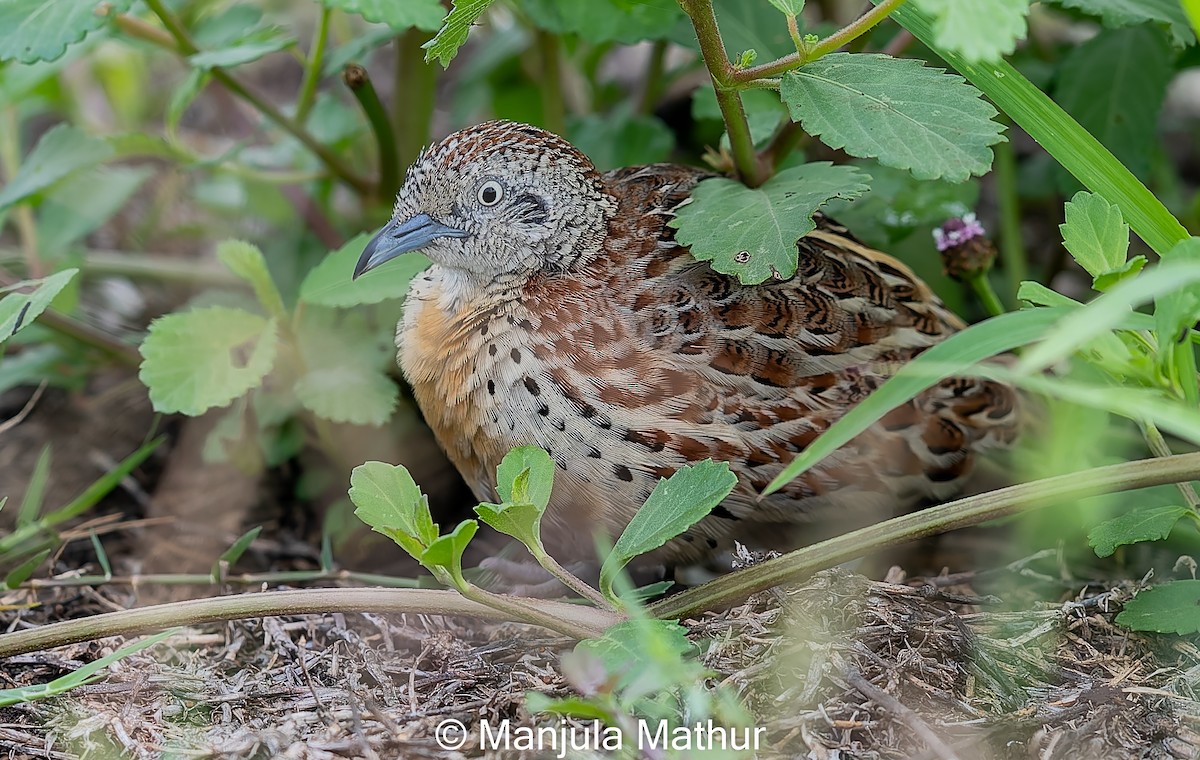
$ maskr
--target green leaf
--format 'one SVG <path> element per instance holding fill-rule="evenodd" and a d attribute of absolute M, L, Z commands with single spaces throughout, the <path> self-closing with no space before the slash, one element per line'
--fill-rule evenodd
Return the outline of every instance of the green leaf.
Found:
<path fill-rule="evenodd" d="M 1039 283 L 1032 281 L 1022 281 L 1018 289 L 1017 296 L 1018 300 L 1038 306 L 1061 307 L 1080 307 L 1084 304 L 1050 289 Z"/>
<path fill-rule="evenodd" d="M 584 719 L 601 721 L 610 725 L 614 720 L 613 714 L 599 705 L 581 697 L 552 698 L 543 693 L 530 691 L 525 693 L 525 709 L 532 714 L 547 713 Z"/>
<path fill-rule="evenodd" d="M 351 475 L 351 487 L 348 493 L 351 501 L 355 506 L 355 514 L 373 530 L 392 539 L 418 561 L 427 548 L 438 538 L 438 526 L 433 522 L 427 500 L 404 467 L 371 460 L 354 468 Z"/>
<path fill-rule="evenodd" d="M 219 49 L 207 50 L 189 56 L 187 60 L 195 68 L 205 70 L 234 67 L 258 60 L 272 53 L 277 52 L 293 45 L 295 41 L 276 27 L 260 28 L 240 39 L 236 43 Z"/>
<path fill-rule="evenodd" d="M 157 438 L 139 448 L 91 484 L 78 496 L 66 505 L 47 514 L 39 522 L 41 526 L 51 527 L 79 516 L 98 503 L 105 496 L 113 490 L 163 443 L 164 438 Z"/>
<path fill-rule="evenodd" d="M 675 145 L 674 133 L 659 119 L 650 115 L 634 114 L 629 106 L 624 106 L 608 114 L 592 114 L 569 117 L 567 125 L 568 137 L 573 144 L 588 156 L 599 170 L 603 171 L 633 165 L 666 161 Z"/>
<path fill-rule="evenodd" d="M 0 346 L 19 331 L 30 324 L 48 308 L 53 300 L 71 281 L 78 272 L 78 269 L 67 269 L 41 279 L 21 281 L 0 289 L 0 329 Z M 15 289 L 34 288 L 31 292 L 11 292 Z"/>
<path fill-rule="evenodd" d="M 955 51 L 971 62 L 991 62 L 1013 52 L 1017 41 L 1025 37 L 1030 0 L 971 0 L 967 3 L 960 0 L 914 0 L 915 4 L 925 12 L 936 19 L 934 26 L 937 46 Z"/>
<path fill-rule="evenodd" d="M 179 412 L 194 416 L 214 407 L 222 407 L 260 384 L 273 365 L 277 349 L 276 321 L 238 309 L 220 306 L 212 306 L 185 312 L 169 314 L 152 322 L 140 349 L 143 359 L 139 377 L 148 388 L 153 406 L 159 412 Z"/>
<path fill-rule="evenodd" d="M 1173 55 L 1159 31 L 1150 26 L 1105 31 L 1073 49 L 1061 62 L 1054 94 L 1055 100 L 1089 132 L 1102 143 L 1139 178 L 1147 178 L 1158 137 L 1158 121 L 1169 83 L 1174 75 Z"/>
<path fill-rule="evenodd" d="M 1117 271 L 1126 265 L 1129 242 L 1129 229 L 1122 219 L 1119 208 L 1105 200 L 1102 196 L 1082 191 L 1065 204 L 1065 222 L 1059 226 L 1065 246 L 1077 263 L 1092 275 L 1094 280 L 1102 275 Z"/>
<path fill-rule="evenodd" d="M 57 259 L 66 253 L 66 248 L 80 239 L 98 229 L 124 207 L 131 197 L 154 172 L 149 166 L 114 166 L 96 168 L 88 172 L 82 172 L 71 181 L 57 184 L 46 193 L 38 208 L 37 225 L 37 237 L 40 249 L 51 259 Z M 103 188 L 103 192 L 97 192 L 95 188 Z"/>
<path fill-rule="evenodd" d="M 687 630 L 679 622 L 671 620 L 656 620 L 640 617 L 618 623 L 608 628 L 600 638 L 585 640 L 576 645 L 575 652 L 592 654 L 599 657 L 608 673 L 623 674 L 622 680 L 628 683 L 647 671 L 658 670 L 665 664 L 675 662 L 687 655 L 695 654 L 696 648 L 687 638 Z"/>
<path fill-rule="evenodd" d="M 535 557 L 544 552 L 540 534 L 540 522 L 546 508 L 527 502 L 513 502 L 507 501 L 501 504 L 481 503 L 474 507 L 474 511 L 485 524 L 502 533 L 515 538 L 527 547 Z"/>
<path fill-rule="evenodd" d="M 29 525 L 35 522 L 42 509 L 45 490 L 51 462 L 51 446 L 48 442 L 41 451 L 29 480 L 17 514 L 16 525 L 21 526 Z"/>
<path fill-rule="evenodd" d="M 378 303 L 391 299 L 401 299 L 406 296 L 412 279 L 430 265 L 429 259 L 418 252 L 404 253 L 385 266 L 367 273 L 356 280 L 351 279 L 356 262 L 370 238 L 370 234 L 364 233 L 353 238 L 336 251 L 331 253 L 306 276 L 300 287 L 300 299 L 310 304 L 332 307 L 348 307 Z"/>
<path fill-rule="evenodd" d="M 1196 39 L 1195 33 L 1190 27 L 1180 0 L 1049 0 L 1053 3 L 1063 7 L 1077 9 L 1087 14 L 1100 17 L 1106 26 L 1113 27 L 1132 26 L 1148 22 L 1157 23 L 1168 28 L 1176 46 L 1182 47 L 1192 44 Z M 1191 0 L 1184 0 L 1185 4 Z"/>
<path fill-rule="evenodd" d="M 389 419 L 398 399 L 398 388 L 385 371 L 394 362 L 394 353 L 386 334 L 371 328 L 362 314 L 340 313 L 328 309 L 309 308 L 304 311 L 295 331 L 306 372 L 296 383 L 294 390 L 301 404 L 321 417 L 338 422 L 369 425 L 381 425 Z"/>
<path fill-rule="evenodd" d="M 100 163 L 112 155 L 113 149 L 104 139 L 94 137 L 68 124 L 59 124 L 44 134 L 29 155 L 24 159 L 16 176 L 0 190 L 0 211 L 37 193 L 77 170 Z"/>
<path fill-rule="evenodd" d="M 690 202 L 679 208 L 669 224 L 678 230 L 676 238 L 680 244 L 690 246 L 694 258 L 710 262 L 717 271 L 737 276 L 744 284 L 756 284 L 771 278 L 786 279 L 795 274 L 798 259 L 797 240 L 816 228 L 811 216 L 831 198 L 853 199 L 867 190 L 866 175 L 851 167 L 822 162 L 807 164 L 780 172 L 758 188 L 751 189 L 736 181 L 724 178 L 711 178 L 703 181 L 693 190 Z"/>
<path fill-rule="evenodd" d="M 30 578 L 37 569 L 50 555 L 54 551 L 53 547 L 40 550 L 9 571 L 3 579 L 3 587 L 8 590 L 15 589 Z"/>
<path fill-rule="evenodd" d="M 1116 617 L 1117 622 L 1133 630 L 1188 635 L 1200 632 L 1200 580 L 1191 579 L 1175 581 L 1140 591 L 1135 598 L 1126 603 L 1123 610 Z"/>
<path fill-rule="evenodd" d="M 187 109 L 208 83 L 211 78 L 211 72 L 205 69 L 193 68 L 189 72 L 184 82 L 175 88 L 167 105 L 164 117 L 165 132 L 173 142 L 178 142 L 178 128 L 183 116 Z"/>
<path fill-rule="evenodd" d="M 463 520 L 453 531 L 434 540 L 418 559 L 421 564 L 436 575 L 436 570 L 440 568 L 448 572 L 456 587 L 461 588 L 467 584 L 462 574 L 462 556 L 470 541 L 478 530 L 478 522 L 474 520 Z"/>
<path fill-rule="evenodd" d="M 667 38 L 683 15 L 675 0 L 573 0 L 521 0 L 520 7 L 539 28 L 558 34 L 576 34 L 593 44 L 612 42 L 631 44 L 645 40 Z"/>
<path fill-rule="evenodd" d="M 217 257 L 231 272 L 251 285 L 259 302 L 271 317 L 282 320 L 287 316 L 281 296 L 269 272 L 265 258 L 258 247 L 248 242 L 236 240 L 226 240 L 217 245 Z"/>
<path fill-rule="evenodd" d="M 547 452 L 537 446 L 521 446 L 511 450 L 497 467 L 497 492 L 504 501 L 527 501 L 544 510 L 548 505 L 551 494 L 555 471 L 554 462 Z M 514 483 L 524 471 L 528 471 L 528 493 L 522 498 L 517 498 L 514 494 Z"/>
<path fill-rule="evenodd" d="M 180 632 L 180 628 L 174 628 L 123 646 L 117 650 L 61 677 L 47 683 L 0 690 L 0 707 L 6 707 L 59 695 L 95 680 L 99 671 L 108 666 L 137 652 L 144 650 Z"/>
<path fill-rule="evenodd" d="M 799 16 L 802 12 L 805 4 L 805 0 L 769 0 L 770 3 L 782 13 L 789 16 Z"/>
<path fill-rule="evenodd" d="M 222 565 L 228 568 L 234 566 L 262 531 L 262 526 L 256 526 L 243 534 L 220 555 L 212 570 L 212 578 L 221 578 Z"/>
<path fill-rule="evenodd" d="M 970 326 L 926 350 L 839 419 L 784 468 L 765 490 L 764 495 L 772 493 L 863 432 L 890 410 L 903 404 L 940 381 L 997 354 L 1031 343 L 1039 338 L 1066 314 L 1074 313 L 1077 309 L 1051 308 L 1026 310 L 1004 314 Z"/>
<path fill-rule="evenodd" d="M 360 15 L 369 22 L 385 24 L 395 32 L 400 32 L 414 27 L 426 31 L 437 31 L 441 25 L 446 12 L 438 0 L 404 0 L 400 2 L 393 0 L 322 0 L 324 5 Z"/>
<path fill-rule="evenodd" d="M 108 18 L 128 9 L 132 0 L 117 0 L 107 3 L 79 0 L 4 0 L 0 5 L 0 62 L 15 59 L 18 63 L 29 64 L 40 61 L 52 61 L 62 56 L 70 45 L 80 42 L 90 33 L 104 26 Z M 112 6 L 102 15 L 99 11 L 101 5 Z"/>
<path fill-rule="evenodd" d="M 495 0 L 454 0 L 452 9 L 442 22 L 442 26 L 433 39 L 422 45 L 426 51 L 425 62 L 438 60 L 445 69 L 449 63 L 456 55 L 459 49 L 466 41 L 470 28 Z"/>
<path fill-rule="evenodd" d="M 615 577 L 633 558 L 657 549 L 689 528 L 712 511 L 732 490 L 738 482 L 726 463 L 715 463 L 711 460 L 705 460 L 694 465 L 682 467 L 668 479 L 660 480 L 646 501 L 626 527 L 602 565 L 599 587 L 608 598 L 615 599 L 612 588 Z"/>
<path fill-rule="evenodd" d="M 1088 542 L 1099 557 L 1110 557 L 1119 546 L 1148 541 L 1153 541 L 1167 538 L 1176 523 L 1191 511 L 1185 506 L 1164 506 L 1133 510 L 1116 518 L 1098 524 L 1088 532 Z"/>
<path fill-rule="evenodd" d="M 27 385 L 35 386 L 48 379 L 52 385 L 62 384 L 63 379 L 56 368 L 67 359 L 66 352 L 56 344 L 40 343 L 26 348 L 16 355 L 6 356 L 0 364 L 0 395 L 18 386 Z"/>
<path fill-rule="evenodd" d="M 990 145 L 1003 141 L 1002 126 L 992 119 L 996 109 L 980 98 L 980 93 L 958 76 L 925 66 L 916 59 L 897 59 L 881 54 L 832 53 L 783 76 L 780 92 L 794 119 L 829 146 L 857 156 L 877 158 L 882 164 L 911 171 L 917 178 L 961 181 L 989 170 L 993 156 Z"/>

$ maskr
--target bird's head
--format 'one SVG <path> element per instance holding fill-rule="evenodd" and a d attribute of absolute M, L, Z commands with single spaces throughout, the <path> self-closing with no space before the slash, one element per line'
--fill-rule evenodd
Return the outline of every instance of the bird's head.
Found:
<path fill-rule="evenodd" d="M 422 153 L 410 168 L 395 205 L 393 218 L 366 246 L 355 268 L 354 278 L 405 252 L 419 250 L 438 264 L 485 282 L 504 275 L 531 275 L 543 271 L 567 271 L 600 249 L 609 220 L 616 210 L 616 202 L 604 189 L 602 179 L 588 158 L 563 139 L 545 130 L 515 122 L 491 121 L 456 132 Z"/>

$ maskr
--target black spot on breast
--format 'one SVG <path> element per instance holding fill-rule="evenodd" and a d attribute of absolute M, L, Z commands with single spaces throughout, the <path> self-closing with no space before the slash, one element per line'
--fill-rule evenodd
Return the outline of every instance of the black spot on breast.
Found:
<path fill-rule="evenodd" d="M 479 327 L 479 334 L 482 336 L 486 336 L 489 332 L 489 323 L 485 322 Z"/>
<path fill-rule="evenodd" d="M 493 343 L 489 345 L 488 350 L 490 356 L 495 356 L 497 353 L 497 345 Z"/>
<path fill-rule="evenodd" d="M 565 432 L 565 420 L 560 418 L 553 421 L 552 423 L 555 428 L 561 432 Z"/>
<path fill-rule="evenodd" d="M 714 549 L 718 547 L 718 542 L 715 538 L 707 537 L 706 540 L 707 544 L 710 549 Z"/>
<path fill-rule="evenodd" d="M 589 451 L 587 456 L 592 458 L 601 459 L 601 452 L 597 449 L 593 447 Z"/>
<path fill-rule="evenodd" d="M 520 351 L 516 348 L 512 348 L 510 355 L 513 362 L 519 364 L 522 358 Z"/>
<path fill-rule="evenodd" d="M 524 378 L 524 384 L 529 393 L 535 396 L 540 395 L 540 389 L 538 384 L 534 378 L 528 376 Z"/>
<path fill-rule="evenodd" d="M 540 416 L 547 417 L 549 416 L 550 410 L 547 405 L 543 403 L 539 407 L 537 411 Z"/>
<path fill-rule="evenodd" d="M 632 482 L 633 478 L 632 473 L 628 467 L 623 465 L 618 465 L 614 467 L 614 471 L 617 477 L 622 480 L 628 482 Z"/>
<path fill-rule="evenodd" d="M 487 383 L 487 388 L 490 395 L 495 395 L 495 386 L 494 381 L 489 379 Z"/>

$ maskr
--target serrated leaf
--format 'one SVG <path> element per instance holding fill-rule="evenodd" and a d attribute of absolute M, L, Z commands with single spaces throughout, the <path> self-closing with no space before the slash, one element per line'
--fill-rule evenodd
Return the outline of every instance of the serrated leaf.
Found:
<path fill-rule="evenodd" d="M 11 60 L 26 64 L 42 61 L 52 61 L 62 56 L 70 45 L 80 42 L 90 33 L 104 26 L 109 16 L 126 11 L 132 0 L 119 0 L 103 3 L 96 0 L 5 0 L 0 3 L 0 62 Z M 104 14 L 98 12 L 101 5 L 112 6 Z"/>
<path fill-rule="evenodd" d="M 1077 9 L 1087 14 L 1100 17 L 1106 26 L 1113 27 L 1132 26 L 1148 22 L 1152 22 L 1166 26 L 1170 31 L 1174 44 L 1179 47 L 1190 45 L 1197 39 L 1189 23 L 1179 0 L 1049 0 L 1055 4 L 1067 8 Z"/>
<path fill-rule="evenodd" d="M 1164 506 L 1134 510 L 1096 525 L 1088 533 L 1089 544 L 1100 558 L 1111 556 L 1119 546 L 1148 541 L 1165 539 L 1179 520 L 1190 512 L 1189 508 L 1182 506 Z"/>
<path fill-rule="evenodd" d="M 470 28 L 495 0 L 454 0 L 452 9 L 442 22 L 442 26 L 433 39 L 421 46 L 426 49 L 425 62 L 438 60 L 445 69 L 449 63 L 456 55 L 460 47 L 466 42 Z"/>
<path fill-rule="evenodd" d="M 678 230 L 676 240 L 683 245 L 690 246 L 692 255 L 699 260 L 710 261 L 717 271 L 737 276 L 744 284 L 757 284 L 770 278 L 785 279 L 795 274 L 798 259 L 797 240 L 816 228 L 811 216 L 831 198 L 853 199 L 867 190 L 866 176 L 852 167 L 821 162 L 807 164 L 780 172 L 758 188 L 751 189 L 733 180 L 718 177 L 704 180 L 693 190 L 690 202 L 680 207 L 669 224 Z"/>
<path fill-rule="evenodd" d="M 1030 0 L 971 0 L 967 3 L 960 0 L 913 0 L 917 7 L 935 18 L 934 30 L 938 46 L 957 52 L 972 63 L 994 61 L 1014 51 L 1016 42 L 1025 37 Z"/>
<path fill-rule="evenodd" d="M 359 15 L 369 22 L 386 24 L 395 33 L 414 27 L 426 31 L 438 30 L 446 13 L 439 0 L 404 0 L 400 2 L 393 0 L 321 0 L 327 7 L 336 8 Z"/>
<path fill-rule="evenodd" d="M 187 60 L 195 68 L 205 70 L 234 67 L 258 60 L 272 53 L 277 52 L 295 44 L 294 40 L 275 27 L 258 30 L 232 45 L 212 50 L 206 50 L 189 56 Z"/>
<path fill-rule="evenodd" d="M 223 407 L 258 385 L 271 369 L 277 350 L 276 321 L 235 308 L 213 306 L 164 316 L 152 322 L 140 349 L 143 359 L 139 376 L 147 387 L 155 410 L 161 412 L 180 412 L 194 416 L 214 407 Z"/>
<path fill-rule="evenodd" d="M 352 470 L 348 495 L 355 508 L 355 514 L 373 530 L 391 538 L 415 559 L 419 560 L 424 551 L 438 538 L 438 526 L 434 523 L 425 497 L 404 467 L 371 460 Z"/>
<path fill-rule="evenodd" d="M 520 7 L 532 20 L 537 27 L 558 34 L 576 34 L 593 44 L 612 42 L 631 44 L 645 40 L 661 39 L 669 36 L 683 15 L 675 0 L 639 0 L 632 2 L 621 0 L 521 0 Z"/>
<path fill-rule="evenodd" d="M 282 320 L 287 316 L 281 296 L 269 272 L 265 258 L 258 247 L 248 242 L 237 240 L 227 240 L 217 244 L 216 257 L 235 275 L 249 283 L 260 303 L 270 316 Z"/>
<path fill-rule="evenodd" d="M 405 253 L 390 261 L 387 266 L 369 272 L 356 280 L 352 279 L 355 264 L 371 236 L 366 232 L 353 238 L 336 251 L 329 254 L 305 278 L 300 287 L 300 299 L 310 304 L 341 308 L 379 303 L 386 300 L 404 298 L 414 277 L 430 265 L 429 259 L 418 252 Z"/>
<path fill-rule="evenodd" d="M 1125 604 L 1124 608 L 1116 617 L 1117 622 L 1133 630 L 1188 635 L 1200 632 L 1200 580 L 1191 579 L 1175 581 L 1141 591 L 1136 597 Z"/>
<path fill-rule="evenodd" d="M 799 16 L 802 12 L 805 4 L 805 0 L 769 0 L 769 2 L 783 14 L 793 16 Z"/>
<path fill-rule="evenodd" d="M 551 494 L 555 471 L 554 462 L 547 452 L 537 446 L 521 446 L 513 449 L 506 454 L 497 468 L 497 491 L 501 499 L 508 501 L 527 501 L 544 510 L 548 504 Z M 528 471 L 528 492 L 525 497 L 519 499 L 514 496 L 514 483 L 523 471 Z"/>
<path fill-rule="evenodd" d="M 1141 27 L 1105 31 L 1071 50 L 1063 59 L 1059 67 L 1053 99 L 1085 129 L 1105 146 L 1138 177 L 1144 179 L 1148 176 L 1158 137 L 1158 120 L 1170 80 L 1174 77 L 1173 55 L 1158 29 Z"/>
<path fill-rule="evenodd" d="M 1106 291 L 1121 281 L 1137 274 L 1143 269 L 1147 262 L 1146 256 L 1140 255 L 1125 262 L 1119 267 L 1094 278 L 1094 288 L 1099 291 Z"/>
<path fill-rule="evenodd" d="M 51 258 L 62 257 L 68 246 L 99 228 L 121 210 L 133 195 L 154 172 L 149 166 L 113 166 L 96 168 L 82 173 L 72 181 L 57 184 L 45 194 L 38 208 L 37 227 L 39 247 Z M 103 192 L 96 192 L 97 187 L 103 188 Z"/>
<path fill-rule="evenodd" d="M 1081 191 L 1065 204 L 1065 222 L 1059 226 L 1065 246 L 1077 263 L 1095 278 L 1115 270 L 1126 264 L 1129 242 L 1129 228 L 1124 222 L 1119 209 L 1099 195 Z"/>
<path fill-rule="evenodd" d="M 882 164 L 908 170 L 921 179 L 963 180 L 988 171 L 993 157 L 990 145 L 1003 141 L 1002 126 L 991 119 L 998 112 L 980 97 L 981 93 L 961 78 L 913 59 L 898 59 L 879 54 L 832 53 L 783 76 L 780 90 L 793 118 L 832 148 L 842 149 L 854 156 L 877 158 Z"/>
<path fill-rule="evenodd" d="M 112 155 L 113 149 L 104 139 L 94 137 L 68 124 L 59 124 L 44 134 L 29 155 L 24 159 L 16 176 L 0 190 L 0 211 L 37 193 L 77 170 L 100 163 Z"/>
<path fill-rule="evenodd" d="M 418 559 L 423 566 L 436 574 L 436 568 L 445 569 L 458 587 L 465 584 L 462 574 L 462 556 L 470 541 L 478 530 L 478 522 L 474 520 L 463 520 L 453 531 L 434 540 Z"/>
<path fill-rule="evenodd" d="M 600 579 L 600 588 L 610 599 L 614 598 L 612 587 L 616 575 L 634 558 L 655 550 L 682 533 L 711 512 L 732 490 L 738 482 L 726 463 L 716 463 L 711 460 L 706 460 L 693 465 L 682 467 L 669 478 L 660 481 L 626 527 L 602 565 Z"/>
<path fill-rule="evenodd" d="M 22 281 L 0 289 L 0 320 L 0 345 L 31 323 L 47 309 L 53 300 L 71 281 L 79 270 L 71 268 L 40 279 Z M 31 288 L 35 288 L 29 292 L 10 292 L 19 289 Z"/>
<path fill-rule="evenodd" d="M 379 425 L 387 421 L 398 399 L 398 388 L 385 371 L 393 360 L 393 352 L 383 333 L 371 329 L 360 314 L 341 314 L 325 309 L 310 308 L 305 310 L 296 329 L 297 340 L 307 372 L 294 385 L 296 397 L 304 407 L 327 419 L 354 424 Z"/>

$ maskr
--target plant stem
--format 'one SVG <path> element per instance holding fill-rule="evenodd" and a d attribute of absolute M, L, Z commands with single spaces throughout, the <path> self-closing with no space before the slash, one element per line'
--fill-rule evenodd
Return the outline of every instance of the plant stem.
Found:
<path fill-rule="evenodd" d="M 610 610 L 614 609 L 607 599 L 599 592 L 560 564 L 555 558 L 543 550 L 543 551 L 532 552 L 539 564 L 567 587 L 581 597 L 591 602 L 601 609 Z"/>
<path fill-rule="evenodd" d="M 1148 421 L 1139 421 L 1143 436 L 1152 454 L 1157 457 L 1171 457 L 1172 453 L 1164 437 L 1155 425 Z M 1200 498 L 1190 482 L 1180 481 L 1176 485 L 1185 501 L 1194 513 L 1200 514 Z"/>
<path fill-rule="evenodd" d="M 37 232 L 36 223 L 32 209 L 28 203 L 19 203 L 12 211 L 22 254 L 27 270 L 32 278 L 42 277 L 44 273 L 38 253 Z M 0 171 L 7 182 L 12 182 L 20 171 L 19 125 L 15 106 L 4 108 L 0 116 L 3 120 L 0 141 Z"/>
<path fill-rule="evenodd" d="M 769 173 L 759 160 L 755 150 L 743 104 L 735 87 L 735 81 L 738 73 L 728 59 L 725 47 L 718 28 L 711 0 L 678 0 L 690 19 L 698 39 L 703 60 L 711 76 L 717 99 L 729 137 L 735 170 L 743 182 L 751 187 L 759 186 L 768 179 Z"/>
<path fill-rule="evenodd" d="M 347 64 L 343 72 L 343 80 L 361 106 L 368 120 L 375 138 L 378 154 L 380 170 L 377 188 L 381 197 L 393 196 L 399 188 L 399 160 L 397 152 L 397 144 L 390 121 L 365 68 L 357 64 Z"/>
<path fill-rule="evenodd" d="M 651 605 L 648 612 L 659 618 L 680 619 L 703 611 L 724 608 L 752 594 L 781 584 L 798 582 L 819 571 L 884 548 L 1024 511 L 1042 508 L 1069 500 L 1196 479 L 1200 474 L 1200 452 L 1117 464 L 1035 481 L 957 500 L 949 503 L 892 519 L 824 541 L 730 574 Z"/>
<path fill-rule="evenodd" d="M 236 287 L 245 283 L 222 267 L 182 260 L 171 259 L 164 254 L 150 254 L 138 252 L 92 250 L 85 253 L 78 265 L 85 276 L 119 276 L 193 285 L 206 285 Z M 14 250 L 0 248 L 0 267 L 8 267 L 16 264 L 25 266 L 24 257 Z M 34 277 L 33 273 L 26 272 L 29 277 Z"/>
<path fill-rule="evenodd" d="M 373 189 L 369 182 L 355 173 L 331 150 L 320 142 L 298 122 L 288 117 L 272 104 L 251 91 L 222 67 L 211 67 L 210 74 L 228 90 L 248 103 L 266 118 L 294 137 L 319 158 L 329 171 L 351 187 L 361 196 L 372 195 Z M 118 16 L 118 26 L 128 34 L 161 45 L 185 58 L 200 52 L 188 35 L 177 18 L 166 8 L 162 0 L 146 0 L 146 4 L 165 26 L 171 37 L 167 39 L 160 33 L 145 33 L 147 25 L 132 17 Z"/>
<path fill-rule="evenodd" d="M 994 171 L 1000 218 L 1000 254 L 1007 283 L 1007 303 L 1016 304 L 1016 294 L 1020 285 L 1028 276 L 1026 254 L 1021 236 L 1020 215 L 1020 205 L 1016 183 L 1016 165 L 1012 139 L 994 146 L 995 157 Z"/>
<path fill-rule="evenodd" d="M 397 44 L 392 114 L 395 120 L 400 166 L 406 168 L 414 162 L 420 151 L 429 141 L 436 94 L 436 68 L 425 62 L 422 46 L 427 34 L 417 29 L 410 29 L 396 39 Z"/>
<path fill-rule="evenodd" d="M 0 657 L 7 657 L 53 647 L 116 635 L 130 635 L 167 628 L 265 616 L 364 612 L 435 615 L 462 615 L 491 620 L 509 620 L 513 617 L 491 607 L 464 598 L 454 591 L 423 589 L 392 589 L 336 588 L 327 589 L 279 591 L 199 599 L 102 614 L 0 635 Z M 521 600 L 523 608 L 536 609 L 540 615 L 589 635 L 598 635 L 617 619 L 586 606 L 541 600 Z"/>
<path fill-rule="evenodd" d="M 730 84 L 740 84 L 756 79 L 773 77 L 801 66 L 836 50 L 868 32 L 906 1 L 904 0 L 883 0 L 879 4 L 869 10 L 856 20 L 819 42 L 803 53 L 799 51 L 771 62 L 733 72 Z"/>
<path fill-rule="evenodd" d="M 992 286 L 986 271 L 978 271 L 966 276 L 967 281 L 990 316 L 998 316 L 1007 312 L 1005 307 L 998 297 Z"/>
<path fill-rule="evenodd" d="M 590 611 L 596 618 L 585 623 L 557 617 L 552 613 L 542 608 L 541 603 L 537 600 L 492 593 L 467 582 L 457 590 L 467 599 L 505 613 L 511 619 L 537 625 L 576 639 L 592 638 L 601 635 L 606 628 L 622 620 L 614 612 L 598 610 L 581 605 L 573 605 Z"/>
<path fill-rule="evenodd" d="M 313 43 L 306 62 L 296 107 L 296 121 L 301 124 L 305 123 L 315 100 L 316 89 L 320 78 L 329 30 L 329 23 L 332 10 L 329 5 L 322 5 L 317 28 L 314 33 Z"/>
<path fill-rule="evenodd" d="M 665 72 L 665 60 L 668 44 L 666 40 L 656 40 L 651 50 L 646 72 L 644 86 L 638 104 L 637 112 L 641 114 L 648 114 L 652 113 L 662 90 L 661 81 Z"/>
<path fill-rule="evenodd" d="M 546 129 L 560 135 L 565 135 L 565 108 L 562 89 L 561 54 L 559 36 L 538 28 L 535 32 L 536 45 L 540 66 L 537 79 L 542 100 L 544 125 Z"/>
<path fill-rule="evenodd" d="M 759 152 L 760 160 L 771 166 L 773 170 L 777 170 L 782 163 L 806 137 L 806 136 L 797 123 L 787 119 L 782 123 L 766 146 Z"/>

